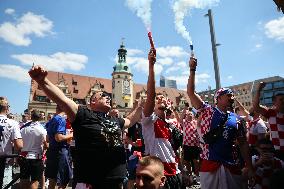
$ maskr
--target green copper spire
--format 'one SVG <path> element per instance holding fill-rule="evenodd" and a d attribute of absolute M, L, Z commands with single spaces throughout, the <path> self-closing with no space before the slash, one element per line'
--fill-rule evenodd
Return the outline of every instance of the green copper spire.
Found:
<path fill-rule="evenodd" d="M 128 66 L 126 62 L 127 50 L 125 49 L 124 42 L 124 38 L 122 38 L 122 41 L 119 49 L 118 50 L 118 61 L 114 67 L 113 66 L 114 72 L 124 72 L 131 73 L 130 67 Z"/>

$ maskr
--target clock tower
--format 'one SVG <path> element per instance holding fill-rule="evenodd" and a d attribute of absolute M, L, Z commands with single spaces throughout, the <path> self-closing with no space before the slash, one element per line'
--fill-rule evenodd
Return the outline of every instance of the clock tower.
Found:
<path fill-rule="evenodd" d="M 113 66 L 112 81 L 112 97 L 113 103 L 115 103 L 116 104 L 118 108 L 132 108 L 133 106 L 133 81 L 132 79 L 133 75 L 131 72 L 130 68 L 127 63 L 126 60 L 127 51 L 122 40 L 122 42 L 119 49 L 118 50 L 118 61 L 114 67 Z"/>

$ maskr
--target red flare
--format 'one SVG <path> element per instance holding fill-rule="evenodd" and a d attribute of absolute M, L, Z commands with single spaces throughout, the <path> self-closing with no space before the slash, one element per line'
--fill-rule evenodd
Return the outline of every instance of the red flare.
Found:
<path fill-rule="evenodd" d="M 151 32 L 148 32 L 148 37 L 150 42 L 151 48 L 155 48 L 152 36 Z"/>

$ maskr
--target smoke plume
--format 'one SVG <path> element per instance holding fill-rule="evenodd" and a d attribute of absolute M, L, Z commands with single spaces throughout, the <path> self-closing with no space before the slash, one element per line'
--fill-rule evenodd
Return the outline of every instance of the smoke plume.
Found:
<path fill-rule="evenodd" d="M 182 37 L 186 39 L 190 44 L 192 44 L 192 40 L 190 35 L 189 33 L 184 25 L 184 20 L 187 15 L 190 14 L 190 10 L 195 8 L 202 9 L 216 4 L 220 1 L 218 0 L 177 0 L 175 1 L 174 2 L 172 8 L 174 12 L 175 18 L 175 27 L 178 33 L 182 35 Z"/>
<path fill-rule="evenodd" d="M 139 18 L 141 18 L 148 32 L 149 31 L 151 30 L 151 6 L 152 0 L 126 0 L 125 2 L 126 6 L 130 8 Z"/>

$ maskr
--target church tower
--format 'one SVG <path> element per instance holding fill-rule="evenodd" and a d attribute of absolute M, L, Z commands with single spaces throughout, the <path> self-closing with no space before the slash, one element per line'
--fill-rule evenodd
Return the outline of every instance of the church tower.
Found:
<path fill-rule="evenodd" d="M 114 67 L 113 66 L 112 81 L 112 95 L 113 103 L 115 103 L 118 108 L 132 108 L 133 106 L 133 78 L 132 80 L 133 75 L 126 61 L 127 52 L 122 40 L 122 42 L 119 49 L 118 50 L 118 61 Z"/>

